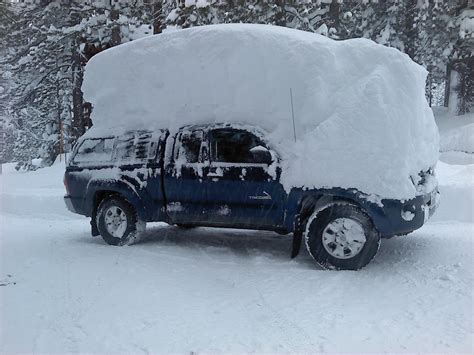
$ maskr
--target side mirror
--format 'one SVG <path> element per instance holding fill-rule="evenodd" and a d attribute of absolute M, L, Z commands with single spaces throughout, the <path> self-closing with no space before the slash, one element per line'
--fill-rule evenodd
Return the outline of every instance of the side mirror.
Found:
<path fill-rule="evenodd" d="M 272 155 L 270 151 L 266 148 L 260 145 L 256 146 L 249 150 L 252 156 L 252 160 L 251 163 L 260 164 L 265 164 L 270 165 L 272 162 Z"/>

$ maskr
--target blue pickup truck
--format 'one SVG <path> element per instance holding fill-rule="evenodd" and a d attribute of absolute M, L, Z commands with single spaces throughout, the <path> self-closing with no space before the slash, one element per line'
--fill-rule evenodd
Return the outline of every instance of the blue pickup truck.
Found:
<path fill-rule="evenodd" d="M 69 211 L 91 217 L 91 231 L 93 236 L 101 235 L 109 245 L 133 244 L 146 222 L 160 221 L 185 227 L 200 226 L 267 230 L 293 235 L 292 258 L 298 254 L 303 238 L 309 252 L 320 266 L 330 269 L 360 269 L 371 261 L 377 252 L 381 239 L 409 233 L 421 227 L 436 209 L 439 198 L 437 188 L 406 201 L 387 199 L 373 201 L 357 189 L 308 189 L 296 188 L 286 191 L 280 182 L 282 167 L 280 155 L 268 143 L 262 130 L 230 124 L 187 125 L 171 135 L 168 130 L 145 130 L 129 131 L 107 136 L 86 136 L 79 140 L 67 166 L 64 179 L 67 194 L 64 199 Z M 434 172 L 430 171 L 420 172 L 419 183 Z"/>

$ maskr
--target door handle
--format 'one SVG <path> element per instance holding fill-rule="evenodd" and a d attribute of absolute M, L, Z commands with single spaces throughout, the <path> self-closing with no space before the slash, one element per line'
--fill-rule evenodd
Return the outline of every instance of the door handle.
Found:
<path fill-rule="evenodd" d="M 223 177 L 223 173 L 221 172 L 210 172 L 206 175 L 209 177 Z"/>
<path fill-rule="evenodd" d="M 222 168 L 212 167 L 211 166 L 210 170 L 207 175 L 209 177 L 223 177 L 223 170 Z"/>

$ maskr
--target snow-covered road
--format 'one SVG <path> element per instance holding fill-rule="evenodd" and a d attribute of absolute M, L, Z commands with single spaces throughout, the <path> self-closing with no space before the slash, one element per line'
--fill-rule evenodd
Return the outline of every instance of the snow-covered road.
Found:
<path fill-rule="evenodd" d="M 447 194 L 439 216 L 418 231 L 408 236 L 384 240 L 376 259 L 363 270 L 356 272 L 336 272 L 319 270 L 305 251 L 297 259 L 289 260 L 291 238 L 273 233 L 199 228 L 190 231 L 160 224 L 149 225 L 144 241 L 137 245 L 122 248 L 105 245 L 100 238 L 90 238 L 88 219 L 68 213 L 62 205 L 62 165 L 23 174 L 6 171 L 1 177 L 0 250 L 0 352 L 226 352 L 253 351 L 292 352 L 296 351 L 381 352 L 473 352 L 473 252 L 474 224 L 472 218 L 472 166 L 452 166 L 440 163 L 441 192 Z"/>

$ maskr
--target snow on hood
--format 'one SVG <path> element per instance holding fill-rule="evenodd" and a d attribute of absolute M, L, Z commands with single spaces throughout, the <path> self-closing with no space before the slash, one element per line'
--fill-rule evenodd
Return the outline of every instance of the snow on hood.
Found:
<path fill-rule="evenodd" d="M 435 165 L 438 157 L 438 132 L 424 93 L 427 72 L 399 50 L 379 45 L 368 39 L 332 40 L 320 35 L 276 26 L 228 24 L 197 27 L 148 37 L 109 49 L 93 57 L 87 64 L 83 87 L 85 99 L 93 104 L 93 130 L 134 129 L 152 127 L 174 129 L 185 124 L 224 122 L 256 125 L 267 131 L 270 144 L 282 157 L 283 171 L 282 182 L 286 189 L 293 187 L 332 187 L 355 188 L 365 193 L 385 198 L 411 199 L 417 192 L 410 178 Z M 293 96 L 297 141 L 294 143 L 290 88 Z"/>

